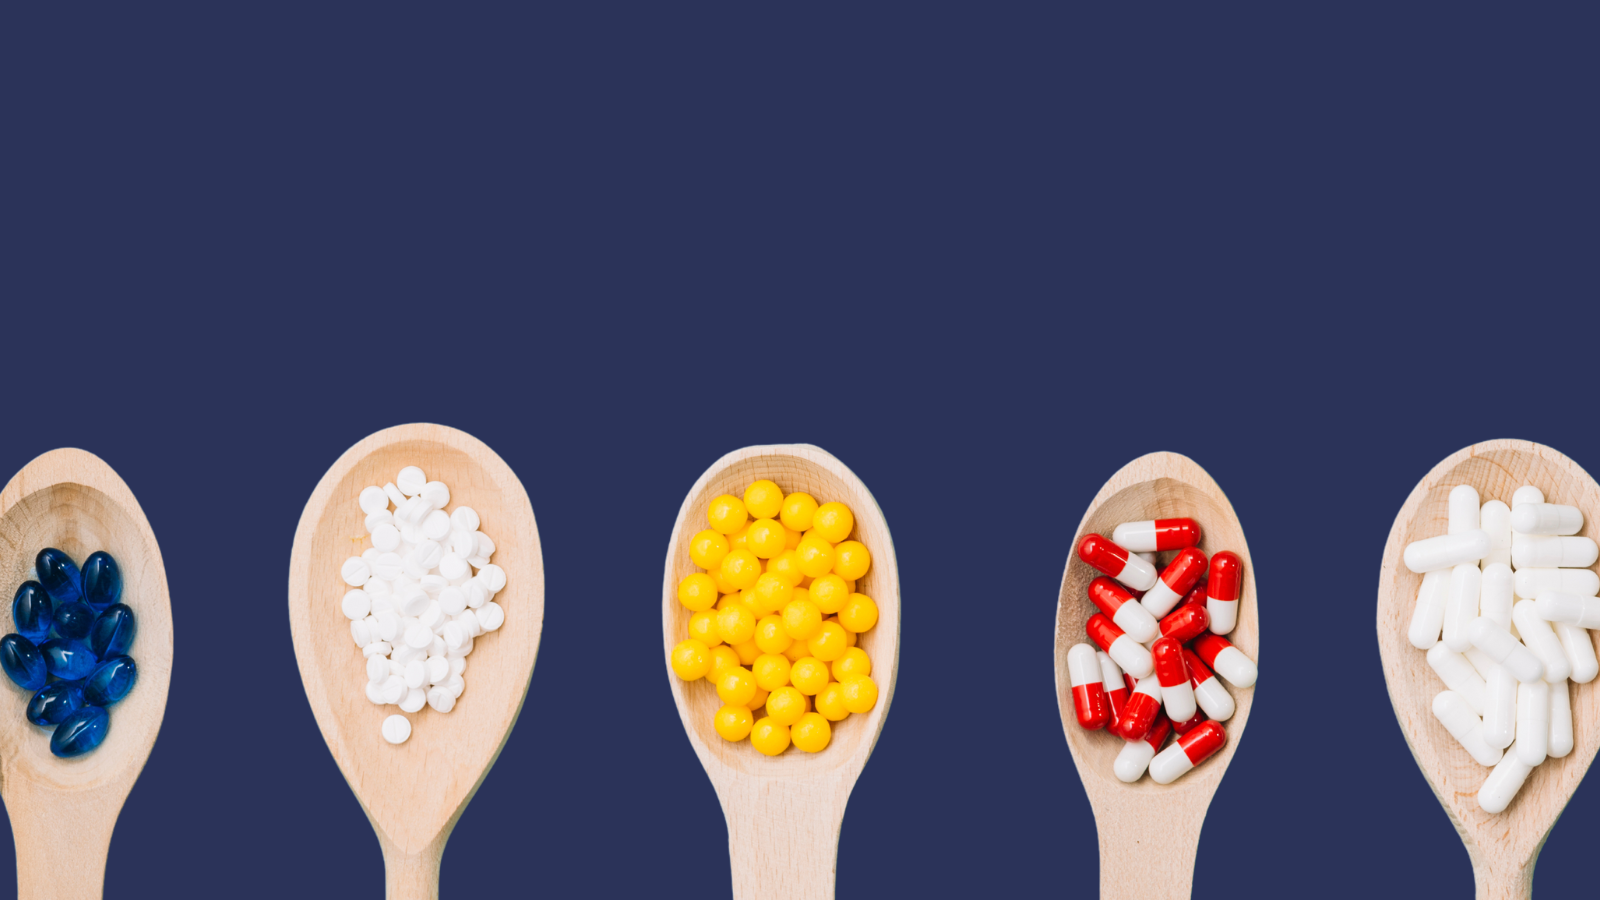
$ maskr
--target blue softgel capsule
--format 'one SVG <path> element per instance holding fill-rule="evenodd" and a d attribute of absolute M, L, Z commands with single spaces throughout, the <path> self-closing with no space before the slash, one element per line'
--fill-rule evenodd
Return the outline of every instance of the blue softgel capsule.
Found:
<path fill-rule="evenodd" d="M 46 548 L 38 552 L 36 559 L 36 568 L 40 582 L 53 600 L 60 603 L 82 600 L 82 586 L 81 575 L 76 565 L 68 555 L 59 549 Z"/>
<path fill-rule="evenodd" d="M 103 742 L 109 729 L 110 714 L 104 709 L 87 704 L 72 713 L 58 725 L 51 738 L 51 752 L 58 757 L 75 757 L 94 750 Z"/>
<path fill-rule="evenodd" d="M 0 638 L 0 666 L 14 683 L 28 691 L 37 691 L 45 685 L 47 678 L 47 665 L 41 650 L 25 637 L 14 633 Z"/>
<path fill-rule="evenodd" d="M 99 661 L 89 646 L 81 641 L 66 639 L 52 639 L 37 649 L 43 656 L 45 665 L 49 674 L 66 681 L 76 681 L 87 677 L 95 668 Z"/>
<path fill-rule="evenodd" d="M 46 639 L 54 623 L 54 604 L 41 584 L 35 581 L 26 581 L 18 589 L 14 597 L 12 613 L 17 632 L 36 644 Z"/>
<path fill-rule="evenodd" d="M 119 567 L 113 557 L 104 551 L 97 551 L 86 560 L 81 573 L 83 594 L 85 602 L 98 612 L 104 611 L 107 607 L 120 602 L 122 590 L 122 578 Z"/>
<path fill-rule="evenodd" d="M 137 631 L 136 621 L 132 610 L 124 604 L 115 604 L 101 613 L 94 623 L 89 636 L 90 647 L 98 658 L 104 659 L 129 654 Z"/>
<path fill-rule="evenodd" d="M 94 612 L 87 604 L 77 601 L 58 604 L 54 612 L 54 630 L 59 637 L 80 641 L 88 637 L 96 617 Z"/>
<path fill-rule="evenodd" d="M 37 725 L 44 726 L 58 725 L 84 704 L 84 690 L 75 682 L 58 681 L 47 685 L 35 694 L 28 705 L 26 713 L 28 720 Z"/>
<path fill-rule="evenodd" d="M 134 688 L 138 675 L 135 660 L 126 656 L 119 656 L 102 662 L 83 683 L 83 694 L 86 701 L 95 706 L 108 707 L 122 700 Z"/>

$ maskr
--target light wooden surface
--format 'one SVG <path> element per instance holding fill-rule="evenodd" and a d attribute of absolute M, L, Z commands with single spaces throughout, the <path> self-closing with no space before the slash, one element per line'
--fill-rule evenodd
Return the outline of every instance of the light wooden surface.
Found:
<path fill-rule="evenodd" d="M 103 549 L 116 559 L 124 579 L 122 602 L 133 608 L 138 628 L 130 654 L 138 663 L 138 683 L 126 699 L 110 708 L 110 727 L 102 746 L 80 758 L 58 759 L 48 750 L 52 730 L 29 724 L 23 716 L 31 695 L 4 680 L 5 713 L 0 714 L 0 784 L 17 851 L 18 896 L 43 900 L 89 900 L 102 894 L 107 853 L 117 817 L 154 744 L 164 716 L 173 659 L 173 629 L 168 585 L 159 546 L 137 500 L 122 479 L 98 457 L 79 449 L 58 449 L 37 457 L 15 475 L 0 494 L 0 583 L 9 596 L 28 577 L 39 549 L 60 548 L 81 565 L 91 553 Z"/>
<path fill-rule="evenodd" d="M 1401 558 L 1407 543 L 1447 533 L 1448 494 L 1456 485 L 1469 484 L 1478 490 L 1482 503 L 1495 498 L 1509 505 L 1514 491 L 1527 483 L 1540 487 L 1549 503 L 1577 506 L 1585 513 L 1584 536 L 1597 537 L 1596 516 L 1600 514 L 1600 487 L 1580 466 L 1552 448 L 1526 441 L 1496 440 L 1468 446 L 1442 461 L 1418 483 L 1395 519 L 1383 556 L 1377 604 L 1377 634 L 1390 698 L 1402 730 L 1418 764 L 1460 834 L 1473 863 L 1479 900 L 1531 897 L 1534 865 L 1543 843 L 1600 748 L 1600 699 L 1593 683 L 1572 686 L 1574 750 L 1562 759 L 1549 759 L 1535 768 L 1510 806 L 1497 816 L 1486 813 L 1477 805 L 1476 792 L 1490 770 L 1477 764 L 1432 715 L 1431 701 L 1446 688 L 1426 662 L 1426 654 L 1411 645 L 1406 634 L 1422 578 L 1405 567 Z"/>
<path fill-rule="evenodd" d="M 1227 639 L 1259 664 L 1259 626 L 1254 568 L 1242 529 L 1230 503 L 1213 479 L 1193 461 L 1176 453 L 1158 452 L 1135 459 L 1113 475 L 1094 498 L 1074 537 L 1062 581 L 1056 621 L 1055 661 L 1058 702 L 1068 745 L 1095 812 L 1100 852 L 1100 897 L 1136 900 L 1190 897 L 1196 851 L 1205 813 L 1242 737 L 1251 710 L 1254 689 L 1226 688 L 1236 701 L 1236 714 L 1223 724 L 1229 738 L 1223 749 L 1169 786 L 1156 785 L 1147 775 L 1132 785 L 1117 780 L 1112 764 L 1126 742 L 1106 731 L 1086 731 L 1076 723 L 1066 654 L 1076 643 L 1090 643 L 1084 624 L 1097 610 L 1087 597 L 1087 585 L 1100 574 L 1077 557 L 1076 544 L 1089 532 L 1109 536 L 1119 523 L 1173 517 L 1194 518 L 1202 527 L 1201 549 L 1209 556 L 1227 549 L 1239 554 L 1245 565 L 1237 628 Z M 1163 564 L 1175 554 L 1161 555 Z"/>
<path fill-rule="evenodd" d="M 538 529 L 527 493 L 515 474 L 493 450 L 466 433 L 436 424 L 409 424 L 378 431 L 346 451 L 324 475 L 308 501 L 296 532 L 289 576 L 289 613 L 295 650 L 307 698 L 329 748 L 377 834 L 385 859 L 388 898 L 437 898 L 440 861 L 449 834 L 499 754 L 524 703 L 542 631 L 544 580 Z M 365 696 L 366 665 L 339 605 L 349 588 L 340 577 L 341 563 L 371 547 L 357 498 L 364 487 L 392 482 L 406 465 L 420 466 L 430 480 L 444 481 L 452 493 L 448 511 L 465 504 L 480 513 L 482 530 L 497 543 L 492 562 L 506 570 L 507 586 L 493 598 L 505 608 L 505 623 L 498 631 L 478 637 L 465 669 L 466 689 L 447 716 L 426 707 L 414 715 L 371 703 Z M 412 737 L 398 747 L 382 740 L 380 722 L 401 713 L 413 722 Z"/>
<path fill-rule="evenodd" d="M 663 663 L 684 728 L 722 803 L 728 829 L 733 891 L 737 900 L 814 900 L 834 897 L 836 852 L 845 805 L 880 733 L 893 695 L 899 646 L 900 602 L 897 563 L 886 519 L 863 483 L 835 457 L 811 445 L 751 446 L 728 454 L 711 466 L 692 487 L 680 510 L 667 551 L 663 590 Z M 689 612 L 676 599 L 680 579 L 698 570 L 689 558 L 689 538 L 706 527 L 710 499 L 725 493 L 741 497 L 752 481 L 770 478 L 786 492 L 807 491 L 821 503 L 837 501 L 847 504 L 856 518 L 851 538 L 866 544 L 872 558 L 871 567 L 856 588 L 874 599 L 881 613 L 877 626 L 862 635 L 857 645 L 868 652 L 880 694 L 874 710 L 832 724 L 832 742 L 822 753 L 808 754 L 792 747 L 776 757 L 764 757 L 746 740 L 730 744 L 715 732 L 711 719 L 721 703 L 709 681 L 683 682 L 670 670 L 669 651 L 686 637 Z"/>

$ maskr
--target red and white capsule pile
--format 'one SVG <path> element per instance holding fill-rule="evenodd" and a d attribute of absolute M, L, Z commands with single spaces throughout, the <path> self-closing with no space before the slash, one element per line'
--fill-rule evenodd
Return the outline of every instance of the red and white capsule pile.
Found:
<path fill-rule="evenodd" d="M 1231 551 L 1218 552 L 1209 560 L 1199 548 L 1201 528 L 1193 519 L 1179 518 L 1118 524 L 1110 539 L 1094 533 L 1084 537 L 1076 548 L 1079 558 L 1106 576 L 1093 579 L 1088 588 L 1089 598 L 1101 612 L 1090 617 L 1085 628 L 1093 644 L 1076 644 L 1067 655 L 1075 711 L 1080 726 L 1088 730 L 1106 729 L 1127 742 L 1114 763 L 1115 775 L 1125 783 L 1136 783 L 1148 769 L 1154 782 L 1170 784 L 1222 748 L 1228 738 L 1222 724 L 1235 713 L 1235 701 L 1212 672 L 1239 689 L 1253 686 L 1258 676 L 1256 664 L 1224 637 L 1235 628 L 1243 580 L 1242 559 Z M 1176 552 L 1158 573 L 1156 553 Z M 1162 751 L 1162 743 L 1175 731 L 1178 740 Z"/>

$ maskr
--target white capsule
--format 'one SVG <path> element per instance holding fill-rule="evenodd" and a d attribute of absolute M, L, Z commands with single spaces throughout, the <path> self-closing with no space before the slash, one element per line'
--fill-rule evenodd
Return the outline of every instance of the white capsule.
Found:
<path fill-rule="evenodd" d="M 1462 697 L 1477 715 L 1482 715 L 1485 709 L 1486 693 L 1485 682 L 1463 655 L 1450 650 L 1441 642 L 1427 652 L 1427 661 L 1448 688 Z"/>
<path fill-rule="evenodd" d="M 341 578 L 348 584 L 354 587 L 362 587 L 372 576 L 372 570 L 367 561 L 359 557 L 349 557 L 341 567 Z"/>
<path fill-rule="evenodd" d="M 1429 650 L 1439 641 L 1448 597 L 1451 571 L 1442 569 L 1427 573 L 1423 578 L 1408 630 L 1408 639 L 1415 648 Z"/>
<path fill-rule="evenodd" d="M 1471 643 L 1487 655 L 1496 663 L 1502 665 L 1518 682 L 1533 682 L 1543 680 L 1545 673 L 1543 660 L 1488 618 L 1478 617 L 1472 621 L 1467 629 Z"/>
<path fill-rule="evenodd" d="M 448 713 L 454 708 L 456 697 L 446 685 L 435 685 L 428 690 L 426 695 L 428 704 L 436 711 L 442 713 Z"/>
<path fill-rule="evenodd" d="M 411 734 L 412 726 L 408 719 L 401 715 L 391 715 L 384 720 L 381 727 L 382 735 L 387 742 L 397 745 L 405 742 Z"/>
<path fill-rule="evenodd" d="M 419 495 L 424 500 L 435 510 L 441 510 L 450 503 L 450 490 L 444 483 L 437 481 L 432 481 L 425 484 Z"/>
<path fill-rule="evenodd" d="M 1512 545 L 1512 558 L 1517 569 L 1530 568 L 1586 568 L 1594 564 L 1600 556 L 1600 549 L 1592 539 L 1586 537 L 1513 534 Z"/>
<path fill-rule="evenodd" d="M 1460 653 L 1473 644 L 1466 630 L 1473 619 L 1478 617 L 1482 574 L 1475 563 L 1464 563 L 1453 567 L 1451 576 L 1442 630 L 1443 641 L 1451 650 Z"/>
<path fill-rule="evenodd" d="M 1586 629 L 1600 628 L 1600 598 L 1586 597 L 1554 591 L 1541 591 L 1534 603 L 1539 617 L 1548 622 L 1559 622 L 1577 626 Z"/>
<path fill-rule="evenodd" d="M 427 515 L 421 526 L 421 530 L 426 538 L 436 541 L 444 541 L 450 533 L 450 523 L 448 515 L 441 510 L 435 509 Z"/>
<path fill-rule="evenodd" d="M 1488 563 L 1483 567 L 1482 574 L 1479 607 L 1479 615 L 1489 619 L 1507 631 L 1511 629 L 1511 610 L 1515 601 L 1514 582 L 1515 576 L 1509 566 L 1501 563 Z"/>
<path fill-rule="evenodd" d="M 1124 602 L 1112 618 L 1113 623 L 1123 630 L 1130 637 L 1142 644 L 1151 642 L 1160 636 L 1159 624 L 1154 616 L 1139 602 Z M 498 572 L 499 566 L 494 567 Z"/>
<path fill-rule="evenodd" d="M 1571 674 L 1571 669 L 1560 643 L 1547 621 L 1539 616 L 1535 602 L 1523 600 L 1517 603 L 1513 610 L 1513 619 L 1524 644 L 1544 665 L 1544 680 L 1552 682 L 1568 679 Z"/>
<path fill-rule="evenodd" d="M 1562 681 L 1549 684 L 1549 729 L 1547 749 L 1547 755 L 1552 758 L 1562 758 L 1570 754 L 1574 747 L 1574 734 L 1568 682 Z"/>
<path fill-rule="evenodd" d="M 407 466 L 401 470 L 397 476 L 395 483 L 401 492 L 408 497 L 414 497 L 421 493 L 427 482 L 426 474 L 420 468 L 413 466 Z"/>
<path fill-rule="evenodd" d="M 1179 684 L 1162 688 L 1162 696 L 1163 706 L 1168 716 L 1172 721 L 1181 723 L 1193 718 L 1197 710 L 1196 696 L 1190 681 L 1185 680 Z"/>
<path fill-rule="evenodd" d="M 1515 490 L 1510 506 L 1513 510 L 1526 503 L 1542 504 L 1546 501 L 1543 493 L 1537 486 L 1526 485 Z"/>
<path fill-rule="evenodd" d="M 1478 491 L 1471 486 L 1463 484 L 1452 489 L 1448 496 L 1448 520 L 1447 533 L 1451 535 L 1461 534 L 1480 529 L 1480 501 Z"/>
<path fill-rule="evenodd" d="M 1511 510 L 1506 504 L 1498 500 L 1490 500 L 1481 506 L 1480 515 L 1481 528 L 1490 536 L 1490 550 L 1483 560 L 1484 567 L 1495 562 L 1509 567 L 1511 562 L 1510 554 L 1512 533 L 1510 526 Z"/>
<path fill-rule="evenodd" d="M 341 611 L 349 620 L 363 620 L 371 611 L 371 599 L 365 591 L 358 588 L 347 592 L 341 600 Z"/>
<path fill-rule="evenodd" d="M 389 499 L 381 487 L 373 486 L 368 486 L 361 491 L 358 500 L 359 504 L 364 513 L 371 514 L 388 509 Z"/>
<path fill-rule="evenodd" d="M 1106 652 L 1119 667 L 1137 680 L 1149 678 L 1153 670 L 1153 661 L 1150 651 L 1125 634 L 1116 638 Z"/>
<path fill-rule="evenodd" d="M 1583 514 L 1577 507 L 1544 503 L 1526 503 L 1518 507 L 1511 515 L 1511 527 L 1514 532 L 1527 535 L 1553 535 L 1558 536 L 1575 535 L 1583 528 Z"/>
<path fill-rule="evenodd" d="M 1562 645 L 1563 651 L 1571 667 L 1569 678 L 1573 683 L 1584 684 L 1593 681 L 1600 672 L 1600 662 L 1597 658 L 1593 642 L 1589 632 L 1583 628 L 1565 623 L 1552 623 L 1552 627 Z"/>
<path fill-rule="evenodd" d="M 1452 568 L 1465 563 L 1476 563 L 1487 555 L 1490 543 L 1488 534 L 1480 529 L 1459 534 L 1445 535 L 1414 542 L 1405 547 L 1404 562 L 1413 573 L 1423 574 L 1432 571 Z"/>
<path fill-rule="evenodd" d="M 1549 683 L 1541 682 L 1519 684 L 1517 706 L 1517 730 L 1516 751 L 1523 763 L 1531 767 L 1542 763 L 1547 756 L 1550 719 Z"/>
<path fill-rule="evenodd" d="M 1478 647 L 1470 647 L 1461 654 L 1471 663 L 1473 667 L 1487 683 L 1492 673 L 1498 670 L 1502 667 Z"/>
<path fill-rule="evenodd" d="M 1521 760 L 1514 744 L 1506 752 L 1499 763 L 1495 765 L 1479 790 L 1477 797 L 1481 808 L 1491 814 L 1497 814 L 1505 810 L 1521 788 L 1532 768 Z"/>
<path fill-rule="evenodd" d="M 503 608 L 497 603 L 491 601 L 475 611 L 475 615 L 484 633 L 496 631 L 504 622 L 505 616 Z M 1129 603 L 1124 605 L 1133 606 L 1138 604 Z"/>
<path fill-rule="evenodd" d="M 1524 567 L 1515 572 L 1515 592 L 1518 597 L 1533 599 L 1546 590 L 1586 597 L 1593 597 L 1600 593 L 1600 575 L 1589 569 L 1542 568 Z"/>
<path fill-rule="evenodd" d="M 1504 750 L 1494 748 L 1485 742 L 1482 732 L 1482 723 L 1463 698 L 1451 691 L 1445 690 L 1435 697 L 1431 708 L 1435 716 L 1447 730 L 1480 765 L 1492 766 L 1499 762 Z"/>
<path fill-rule="evenodd" d="M 383 525 L 393 525 L 393 515 L 387 509 L 383 509 L 368 515 L 364 521 L 364 526 L 369 534 L 373 533 L 378 526 Z"/>
<path fill-rule="evenodd" d="M 1505 667 L 1496 665 L 1486 678 L 1486 693 L 1481 735 L 1485 743 L 1498 751 L 1502 751 L 1514 741 L 1516 736 L 1518 687 L 1519 683 Z"/>

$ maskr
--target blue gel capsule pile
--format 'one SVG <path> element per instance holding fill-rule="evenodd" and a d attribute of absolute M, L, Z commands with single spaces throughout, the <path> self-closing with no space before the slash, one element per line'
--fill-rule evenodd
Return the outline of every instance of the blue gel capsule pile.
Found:
<path fill-rule="evenodd" d="M 50 751 L 58 757 L 75 757 L 92 751 L 102 743 L 109 729 L 109 707 L 125 698 L 136 684 L 138 675 L 135 662 L 129 654 L 138 629 L 132 609 L 121 602 L 122 578 L 115 559 L 102 550 L 89 556 L 81 570 L 66 552 L 46 547 L 36 558 L 37 581 L 24 581 L 15 594 L 12 613 L 17 632 L 0 637 L 0 667 L 15 684 L 32 694 L 25 713 L 28 722 L 53 729 Z"/>

